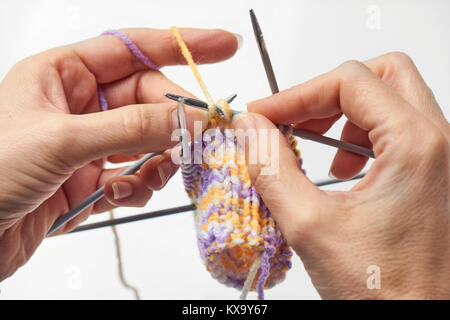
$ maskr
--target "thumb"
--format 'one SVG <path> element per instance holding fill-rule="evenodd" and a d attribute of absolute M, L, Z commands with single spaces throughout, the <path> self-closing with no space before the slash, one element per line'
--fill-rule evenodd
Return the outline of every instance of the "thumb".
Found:
<path fill-rule="evenodd" d="M 298 239 L 298 234 L 304 234 L 303 230 L 308 230 L 317 218 L 318 206 L 323 193 L 301 171 L 300 163 L 286 139 L 270 120 L 261 115 L 248 113 L 234 117 L 232 123 L 239 145 L 243 146 L 245 137 L 251 137 L 251 143 L 245 143 L 246 157 L 251 181 L 275 219 L 288 242 L 292 242 L 294 238 Z"/>
<path fill-rule="evenodd" d="M 70 147 L 65 150 L 67 159 L 78 165 L 82 165 L 96 159 L 118 153 L 131 154 L 138 154 L 161 151 L 174 146 L 178 141 L 179 134 L 172 136 L 175 130 L 179 128 L 176 103 L 168 102 L 169 103 L 130 105 L 107 111 L 81 115 L 71 115 L 71 127 L 69 135 L 72 140 Z M 187 127 L 192 137 L 194 130 L 194 122 L 198 131 L 206 126 L 208 116 L 206 111 L 185 106 Z"/>

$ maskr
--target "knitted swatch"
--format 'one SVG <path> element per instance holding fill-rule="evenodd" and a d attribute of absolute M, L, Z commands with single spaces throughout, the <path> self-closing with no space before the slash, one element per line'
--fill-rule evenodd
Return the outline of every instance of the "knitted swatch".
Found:
<path fill-rule="evenodd" d="M 243 153 L 230 129 L 231 112 L 228 105 L 224 100 L 214 103 L 199 74 L 191 55 L 176 28 L 171 28 L 186 59 L 202 89 L 209 104 L 210 120 L 208 127 L 211 139 L 205 143 L 205 139 L 193 142 L 191 148 L 191 164 L 182 164 L 182 173 L 186 191 L 197 208 L 195 215 L 198 243 L 200 254 L 212 276 L 222 283 L 242 290 L 241 298 L 245 298 L 249 290 L 257 290 L 259 300 L 264 298 L 264 288 L 270 288 L 284 279 L 286 271 L 292 266 L 290 260 L 292 253 L 269 211 L 252 185 L 248 173 L 247 164 L 237 156 Z M 133 54 L 149 68 L 157 70 L 161 67 L 149 60 L 130 39 L 117 30 L 108 30 L 103 35 L 112 35 L 120 38 Z M 296 147 L 297 141 L 285 127 L 280 128 L 290 143 L 292 148 L 301 161 L 300 153 Z M 107 103 L 100 84 L 98 90 L 100 106 L 102 110 L 107 110 Z M 220 116 L 216 111 L 216 106 L 222 109 L 225 117 Z M 194 163 L 197 158 L 200 151 L 201 164 Z"/>
<path fill-rule="evenodd" d="M 249 290 L 257 290 L 259 300 L 264 298 L 264 288 L 270 288 L 284 279 L 286 271 L 290 269 L 292 253 L 270 212 L 253 186 L 250 180 L 246 160 L 238 159 L 238 155 L 243 153 L 229 127 L 231 116 L 230 108 L 223 100 L 216 104 L 211 103 L 211 98 L 177 29 L 172 27 L 182 52 L 200 84 L 210 105 L 210 121 L 207 129 L 211 129 L 210 139 L 192 142 L 191 163 L 181 165 L 185 189 L 196 207 L 195 220 L 200 254 L 208 270 L 215 279 L 228 286 L 244 290 L 240 298 L 244 298 Z M 288 132 L 284 132 L 299 158 L 300 154 L 296 147 L 297 142 Z M 224 117 L 215 112 L 215 107 L 220 107 L 225 115 Z M 195 163 L 199 156 L 200 151 L 201 163 Z"/>

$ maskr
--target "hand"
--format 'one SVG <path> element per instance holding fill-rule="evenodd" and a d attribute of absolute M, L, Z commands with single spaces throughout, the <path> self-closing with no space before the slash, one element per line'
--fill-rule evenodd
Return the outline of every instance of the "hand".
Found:
<path fill-rule="evenodd" d="M 260 175 L 264 165 L 250 165 L 250 177 L 289 243 L 301 258 L 321 297 L 326 299 L 405 298 L 450 298 L 450 263 L 449 148 L 450 128 L 437 103 L 410 58 L 401 53 L 391 53 L 363 63 L 351 61 L 326 74 L 272 96 L 249 104 L 248 110 L 265 116 L 252 114 L 234 119 L 236 128 L 273 129 L 274 125 L 266 117 L 275 123 L 292 124 L 296 127 L 324 134 L 343 113 L 348 119 L 342 133 L 342 140 L 374 149 L 376 159 L 365 177 L 348 192 L 322 191 L 303 175 L 299 168 L 298 161 L 283 137 L 280 136 L 279 169 L 274 175 Z M 361 171 L 368 159 L 339 149 L 331 167 L 332 174 L 341 179 L 351 178 Z M 381 290 L 368 290 L 367 280 L 379 266 Z M 254 152 L 258 142 L 248 146 L 248 152 Z M 260 144 L 263 136 L 258 136 Z"/>
<path fill-rule="evenodd" d="M 118 38 L 108 35 L 51 50 L 26 59 L 15 65 L 0 84 L 0 281 L 11 275 L 30 258 L 56 219 L 76 205 L 98 188 L 105 184 L 105 197 L 60 229 L 57 233 L 70 231 L 91 214 L 105 211 L 117 206 L 143 206 L 150 198 L 153 190 L 159 190 L 177 170 L 168 153 L 154 158 L 147 162 L 136 176 L 115 177 L 122 169 L 103 169 L 103 159 L 107 157 L 114 162 L 130 161 L 139 154 L 158 151 L 172 147 L 176 142 L 171 141 L 171 132 L 177 125 L 172 121 L 177 105 L 163 97 L 163 92 L 172 92 L 182 95 L 190 95 L 159 72 L 147 69 Z M 236 37 L 226 31 L 214 30 L 184 29 L 180 32 L 198 63 L 209 63 L 227 59 L 233 55 L 238 45 Z M 129 29 L 123 31 L 155 64 L 162 65 L 184 64 L 184 60 L 170 31 L 146 29 Z M 188 127 L 193 132 L 193 120 L 207 120 L 207 113 L 186 107 Z M 97 83 L 101 83 L 110 111 L 100 112 L 97 93 Z"/>

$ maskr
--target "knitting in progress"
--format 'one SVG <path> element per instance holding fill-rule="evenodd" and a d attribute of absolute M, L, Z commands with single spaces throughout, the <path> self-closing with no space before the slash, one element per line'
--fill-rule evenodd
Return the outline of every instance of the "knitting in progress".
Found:
<path fill-rule="evenodd" d="M 292 253 L 271 214 L 249 179 L 247 163 L 238 156 L 242 151 L 230 129 L 232 115 L 228 104 L 221 99 L 215 104 L 200 75 L 189 51 L 178 30 L 172 26 L 172 31 L 188 64 L 191 68 L 205 96 L 209 106 L 209 125 L 210 139 L 202 139 L 191 144 L 192 161 L 181 165 L 184 184 L 189 197 L 196 207 L 195 221 L 199 251 L 207 269 L 215 279 L 226 285 L 242 290 L 241 299 L 245 299 L 249 291 L 258 291 L 258 299 L 264 299 L 264 289 L 271 288 L 285 278 L 286 271 L 290 269 Z M 122 40 L 134 55 L 149 68 L 157 70 L 161 68 L 149 60 L 130 39 L 118 31 L 114 30 L 102 34 L 115 36 Z M 282 130 L 301 163 L 300 153 L 296 147 L 297 140 L 290 134 L 290 130 Z M 201 143 L 202 163 L 195 163 L 195 143 Z M 98 90 L 100 105 L 102 110 L 107 110 L 107 105 L 100 84 Z M 224 116 L 216 112 L 217 106 L 223 112 Z"/>
<path fill-rule="evenodd" d="M 182 165 L 182 173 L 186 191 L 196 207 L 195 219 L 199 249 L 202 258 L 212 276 L 225 285 L 242 290 L 241 299 L 245 299 L 248 291 L 257 290 L 259 299 L 264 299 L 264 289 L 272 287 L 284 279 L 286 271 L 291 267 L 291 260 L 292 253 L 271 214 L 249 179 L 247 163 L 238 157 L 240 147 L 230 130 L 231 110 L 224 100 L 214 103 L 178 30 L 172 26 L 172 31 L 188 64 L 191 68 L 208 102 L 210 119 L 207 129 L 213 129 L 210 139 L 204 139 L 200 142 L 203 159 L 201 164 L 194 163 L 195 149 L 192 143 L 192 162 Z M 284 132 L 296 154 L 300 159 L 300 154 L 296 147 L 296 139 L 288 132 Z M 216 112 L 216 106 L 221 109 L 224 116 Z"/>

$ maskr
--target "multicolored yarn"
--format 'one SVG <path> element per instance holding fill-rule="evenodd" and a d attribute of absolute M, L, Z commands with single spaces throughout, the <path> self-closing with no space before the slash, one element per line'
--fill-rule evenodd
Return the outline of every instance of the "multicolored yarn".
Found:
<path fill-rule="evenodd" d="M 199 251 L 209 272 L 221 283 L 242 290 L 241 298 L 245 298 L 249 290 L 257 290 L 259 299 L 264 299 L 264 289 L 272 287 L 284 279 L 286 272 L 291 266 L 292 253 L 270 212 L 250 181 L 247 165 L 238 155 L 243 153 L 230 129 L 231 112 L 228 104 L 224 100 L 214 103 L 196 68 L 192 58 L 177 29 L 172 27 L 174 34 L 206 97 L 210 108 L 210 121 L 208 127 L 211 139 L 207 143 L 204 139 L 192 143 L 192 163 L 182 165 L 182 172 L 185 188 L 190 198 L 196 206 L 195 218 Z M 113 35 L 121 39 L 134 55 L 148 67 L 157 70 L 161 68 L 149 60 L 130 39 L 117 30 L 108 30 L 102 35 Z M 301 161 L 296 139 L 292 136 L 289 127 L 280 127 L 290 143 L 294 151 Z M 107 110 L 107 103 L 100 84 L 97 88 L 101 110 Z M 194 159 L 199 159 L 195 152 L 201 152 L 202 163 L 196 164 Z M 220 116 L 216 111 L 216 107 L 221 108 L 226 117 Z M 199 143 L 202 148 L 195 148 Z"/>
<path fill-rule="evenodd" d="M 291 266 L 292 253 L 270 212 L 250 181 L 247 164 L 244 159 L 238 159 L 243 153 L 230 128 L 231 113 L 227 102 L 221 101 L 210 107 L 210 121 L 208 127 L 211 139 L 192 142 L 191 163 L 182 164 L 182 173 L 186 191 L 197 208 L 195 215 L 198 245 L 202 259 L 211 275 L 223 284 L 242 290 L 241 298 L 245 298 L 249 290 L 257 290 L 259 299 L 264 299 L 264 289 L 272 287 L 284 279 L 286 272 Z M 204 92 L 207 90 L 177 29 L 171 28 L 188 63 L 191 67 Z M 285 133 L 298 157 L 300 153 L 296 148 L 297 142 L 288 129 Z M 214 111 L 216 107 L 222 108 L 225 118 Z M 199 156 L 203 163 L 195 163 Z"/>

